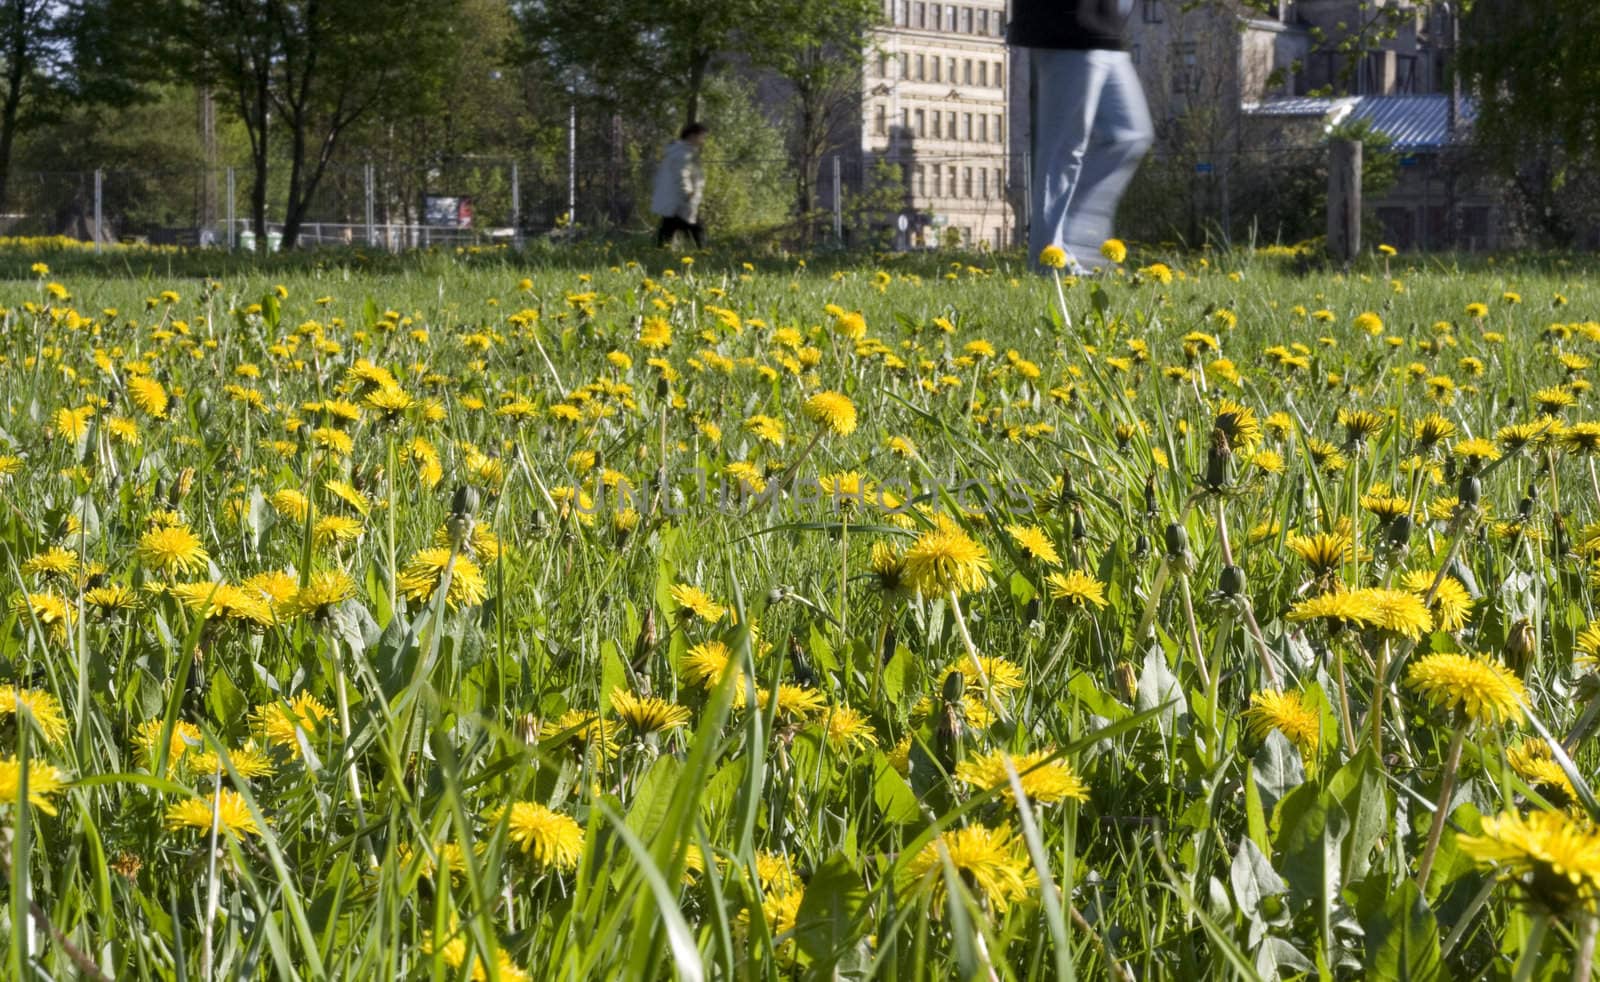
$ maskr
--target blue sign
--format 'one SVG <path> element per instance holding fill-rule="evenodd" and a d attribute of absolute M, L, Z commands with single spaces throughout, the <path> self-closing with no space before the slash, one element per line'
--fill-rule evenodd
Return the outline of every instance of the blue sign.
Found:
<path fill-rule="evenodd" d="M 1414 155 L 1407 155 L 1400 158 L 1399 163 L 1401 167 L 1409 167 L 1416 166 L 1419 162 L 1418 158 Z"/>
<path fill-rule="evenodd" d="M 1195 166 L 1196 173 L 1201 174 L 1211 174 L 1214 169 L 1213 164 L 1209 162 L 1198 162 Z"/>

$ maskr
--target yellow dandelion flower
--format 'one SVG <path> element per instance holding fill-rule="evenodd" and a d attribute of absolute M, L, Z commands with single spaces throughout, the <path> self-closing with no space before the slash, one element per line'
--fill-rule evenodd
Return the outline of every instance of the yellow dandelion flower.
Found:
<path fill-rule="evenodd" d="M 613 713 L 637 733 L 642 734 L 662 732 L 687 726 L 690 720 L 690 713 L 687 708 L 655 696 L 641 697 L 618 687 L 611 694 L 611 708 Z"/>
<path fill-rule="evenodd" d="M 810 397 L 804 404 L 804 415 L 811 421 L 819 425 L 825 431 L 841 437 L 847 436 L 855 430 L 857 425 L 857 411 L 851 400 L 842 394 L 834 391 L 824 391 Z"/>
<path fill-rule="evenodd" d="M 251 715 L 252 728 L 263 742 L 271 746 L 283 747 L 297 758 L 301 752 L 300 739 L 302 735 L 309 742 L 314 744 L 338 724 L 336 713 L 309 693 L 301 692 L 286 702 L 273 702 L 256 706 Z"/>
<path fill-rule="evenodd" d="M 461 554 L 455 555 L 452 563 L 450 548 L 435 547 L 418 551 L 403 565 L 398 581 L 399 590 L 408 599 L 414 601 L 427 601 L 437 592 L 448 566 L 451 575 L 445 601 L 451 607 L 480 605 L 487 597 L 487 584 L 480 567 L 470 558 Z"/>
<path fill-rule="evenodd" d="M 1038 526 L 1014 524 L 1006 526 L 1005 530 L 1010 536 L 1017 549 L 1027 557 L 1049 566 L 1059 566 L 1060 557 L 1048 534 Z"/>
<path fill-rule="evenodd" d="M 965 593 L 981 589 L 987 582 L 986 572 L 991 568 L 986 550 L 953 521 L 945 516 L 940 516 L 934 529 L 924 532 L 907 551 L 904 558 L 906 578 L 913 587 L 925 596 L 940 596 L 948 592 Z"/>
<path fill-rule="evenodd" d="M 1321 721 L 1318 711 L 1306 701 L 1303 693 L 1267 690 L 1252 694 L 1249 709 L 1243 714 L 1250 731 L 1259 739 L 1264 739 L 1270 730 L 1279 730 L 1306 758 L 1314 757 L 1319 746 Z"/>
<path fill-rule="evenodd" d="M 1105 585 L 1083 571 L 1074 569 L 1065 574 L 1051 573 L 1046 579 L 1046 590 L 1051 598 L 1064 602 L 1070 607 L 1077 609 L 1086 609 L 1090 607 L 1104 608 L 1108 602 L 1105 597 Z"/>
<path fill-rule="evenodd" d="M 1407 673 L 1407 684 L 1432 706 L 1460 713 L 1473 722 L 1495 724 L 1503 721 L 1522 722 L 1526 693 L 1522 683 L 1508 668 L 1486 659 L 1455 653 L 1435 653 L 1421 658 L 1413 663 Z"/>
<path fill-rule="evenodd" d="M 967 758 L 957 765 L 954 778 L 978 790 L 1000 789 L 1000 798 L 1014 802 L 1006 766 L 1008 760 L 1019 776 L 1025 795 L 1034 802 L 1053 803 L 1068 799 L 1082 801 L 1088 800 L 1088 788 L 1065 760 L 1049 760 L 1056 751 L 1047 748 L 1013 757 L 1002 750 Z"/>
<path fill-rule="evenodd" d="M 210 794 L 189 798 L 169 806 L 165 814 L 165 826 L 172 831 L 194 830 L 207 835 L 215 824 L 219 833 L 238 838 L 247 835 L 262 835 L 261 830 L 240 793 L 231 789 L 221 789 L 214 798 Z"/>
<path fill-rule="evenodd" d="M 585 836 L 583 828 L 571 818 L 536 802 L 518 801 L 509 806 L 490 813 L 488 820 L 497 824 L 504 819 L 507 827 L 507 839 L 543 868 L 572 871 L 577 868 L 583 848 Z"/>
<path fill-rule="evenodd" d="M 906 866 L 907 888 L 929 892 L 934 916 L 942 916 L 945 906 L 945 863 L 949 863 L 958 873 L 957 879 L 968 884 L 998 912 L 1004 913 L 1011 905 L 1027 899 L 1037 888 L 1037 875 L 1009 824 L 992 829 L 979 824 L 943 832 L 915 855 Z"/>
<path fill-rule="evenodd" d="M 1479 836 L 1459 835 L 1456 841 L 1463 851 L 1481 863 L 1498 867 L 1504 879 L 1517 884 L 1530 902 L 1552 913 L 1566 913 L 1580 907 L 1591 910 L 1600 898 L 1600 836 L 1590 825 L 1555 811 L 1537 811 L 1525 817 L 1513 811 L 1483 818 Z"/>
<path fill-rule="evenodd" d="M 27 710 L 48 742 L 59 745 L 67 736 L 68 724 L 59 701 L 51 693 L 36 689 L 28 689 L 12 686 L 0 689 L 0 717 L 20 715 L 22 710 Z"/>
<path fill-rule="evenodd" d="M 140 536 L 135 553 L 140 562 L 160 573 L 166 574 L 199 572 L 207 568 L 210 558 L 197 536 L 185 524 L 157 525 Z"/>
<path fill-rule="evenodd" d="M 27 776 L 27 803 L 45 814 L 56 815 L 57 811 L 52 798 L 64 790 L 69 780 L 66 773 L 46 762 L 35 758 L 28 761 Z M 22 790 L 22 769 L 20 761 L 15 757 L 0 758 L 0 803 L 16 806 L 21 804 Z"/>

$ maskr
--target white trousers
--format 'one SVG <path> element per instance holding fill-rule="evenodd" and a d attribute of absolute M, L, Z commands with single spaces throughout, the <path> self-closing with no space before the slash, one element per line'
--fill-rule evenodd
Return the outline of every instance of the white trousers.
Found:
<path fill-rule="evenodd" d="M 1111 236 L 1116 207 L 1153 138 L 1153 128 L 1143 90 L 1127 51 L 1031 49 L 1032 165 L 1032 223 L 1030 229 L 1030 252 L 1034 263 L 1045 246 L 1059 246 L 1085 268 L 1103 265 L 1099 246 Z"/>

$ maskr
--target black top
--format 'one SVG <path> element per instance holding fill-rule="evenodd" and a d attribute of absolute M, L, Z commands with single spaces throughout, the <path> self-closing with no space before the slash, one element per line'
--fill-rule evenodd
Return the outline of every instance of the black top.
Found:
<path fill-rule="evenodd" d="M 1132 8 L 1132 0 L 1014 0 L 1007 38 L 1010 45 L 1052 49 L 1087 50 L 1095 49 L 1120 50 L 1125 49 L 1124 29 Z"/>

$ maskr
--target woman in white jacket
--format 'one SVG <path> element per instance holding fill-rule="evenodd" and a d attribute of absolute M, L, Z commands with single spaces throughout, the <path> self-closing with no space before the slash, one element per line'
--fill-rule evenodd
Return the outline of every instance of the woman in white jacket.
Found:
<path fill-rule="evenodd" d="M 663 246 L 669 243 L 678 232 L 685 231 L 691 235 L 698 249 L 704 246 L 704 230 L 698 219 L 698 211 L 704 194 L 705 174 L 700 159 L 700 152 L 709 130 L 700 123 L 691 123 L 681 131 L 679 139 L 669 145 L 655 175 L 651 208 L 653 212 L 662 218 L 657 237 L 657 244 Z"/>

